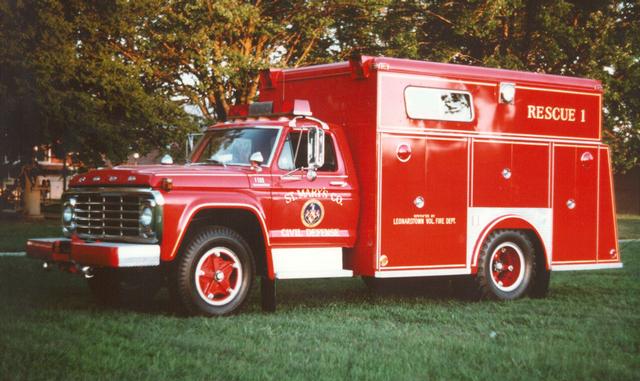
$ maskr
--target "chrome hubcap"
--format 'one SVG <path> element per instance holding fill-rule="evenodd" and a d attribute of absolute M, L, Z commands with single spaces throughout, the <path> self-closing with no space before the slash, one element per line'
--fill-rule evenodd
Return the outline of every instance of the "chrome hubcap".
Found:
<path fill-rule="evenodd" d="M 207 251 L 199 260 L 194 273 L 194 279 L 197 291 L 201 298 L 207 303 L 211 305 L 218 306 L 224 305 L 230 302 L 236 297 L 240 290 L 242 285 L 242 277 L 243 273 L 239 258 L 232 250 L 226 247 L 216 247 Z"/>
<path fill-rule="evenodd" d="M 491 257 L 489 267 L 491 270 L 491 279 L 496 287 L 503 292 L 509 292 L 514 290 L 520 286 L 524 278 L 525 268 L 525 262 L 523 253 L 517 245 L 511 242 L 504 242 L 495 249 Z"/>

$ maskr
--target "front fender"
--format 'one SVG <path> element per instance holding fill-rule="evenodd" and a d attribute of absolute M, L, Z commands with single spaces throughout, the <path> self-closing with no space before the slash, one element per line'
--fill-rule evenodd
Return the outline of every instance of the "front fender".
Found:
<path fill-rule="evenodd" d="M 267 252 L 269 252 L 270 245 L 266 221 L 266 213 L 262 204 L 254 198 L 242 193 L 226 191 L 215 191 L 215 197 L 199 192 L 181 192 L 165 192 L 164 221 L 161 255 L 161 261 L 172 261 L 176 256 L 192 219 L 200 210 L 217 208 L 246 210 L 255 215 L 260 224 Z"/>

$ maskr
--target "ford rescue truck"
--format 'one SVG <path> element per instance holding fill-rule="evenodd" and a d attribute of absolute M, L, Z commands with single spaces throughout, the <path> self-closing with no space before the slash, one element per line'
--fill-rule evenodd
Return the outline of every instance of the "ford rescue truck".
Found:
<path fill-rule="evenodd" d="M 92 293 L 103 302 L 150 298 L 165 284 L 177 306 L 190 314 L 225 315 L 239 310 L 256 280 L 260 276 L 263 309 L 275 309 L 276 280 L 361 276 L 371 286 L 382 278 L 466 276 L 482 298 L 503 300 L 547 295 L 551 271 L 622 268 L 617 239 L 610 149 L 601 141 L 603 88 L 596 80 L 467 66 L 378 57 L 353 57 L 349 62 L 261 72 L 259 102 L 233 107 L 227 121 L 209 127 L 185 165 L 122 166 L 76 174 L 63 198 L 62 238 L 29 239 L 27 247 L 28 256 L 86 276 Z"/>

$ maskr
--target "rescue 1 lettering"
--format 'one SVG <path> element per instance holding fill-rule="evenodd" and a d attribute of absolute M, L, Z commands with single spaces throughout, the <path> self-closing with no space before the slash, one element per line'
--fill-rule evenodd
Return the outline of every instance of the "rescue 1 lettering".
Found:
<path fill-rule="evenodd" d="M 572 108 L 568 108 L 545 106 L 527 105 L 528 109 L 527 116 L 528 119 L 533 119 L 550 120 L 559 121 L 576 122 L 576 109 Z M 581 110 L 581 118 L 580 122 L 585 123 L 585 110 Z"/>

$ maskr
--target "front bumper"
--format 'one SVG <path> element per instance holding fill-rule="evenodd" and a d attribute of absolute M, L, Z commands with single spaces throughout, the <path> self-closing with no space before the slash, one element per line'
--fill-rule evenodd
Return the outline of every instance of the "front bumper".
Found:
<path fill-rule="evenodd" d="M 67 263 L 95 267 L 135 267 L 158 266 L 160 262 L 160 246 L 152 244 L 142 244 L 99 242 L 87 242 L 62 238 L 37 238 L 39 239 L 28 239 L 26 252 L 29 257 L 52 263 Z"/>

